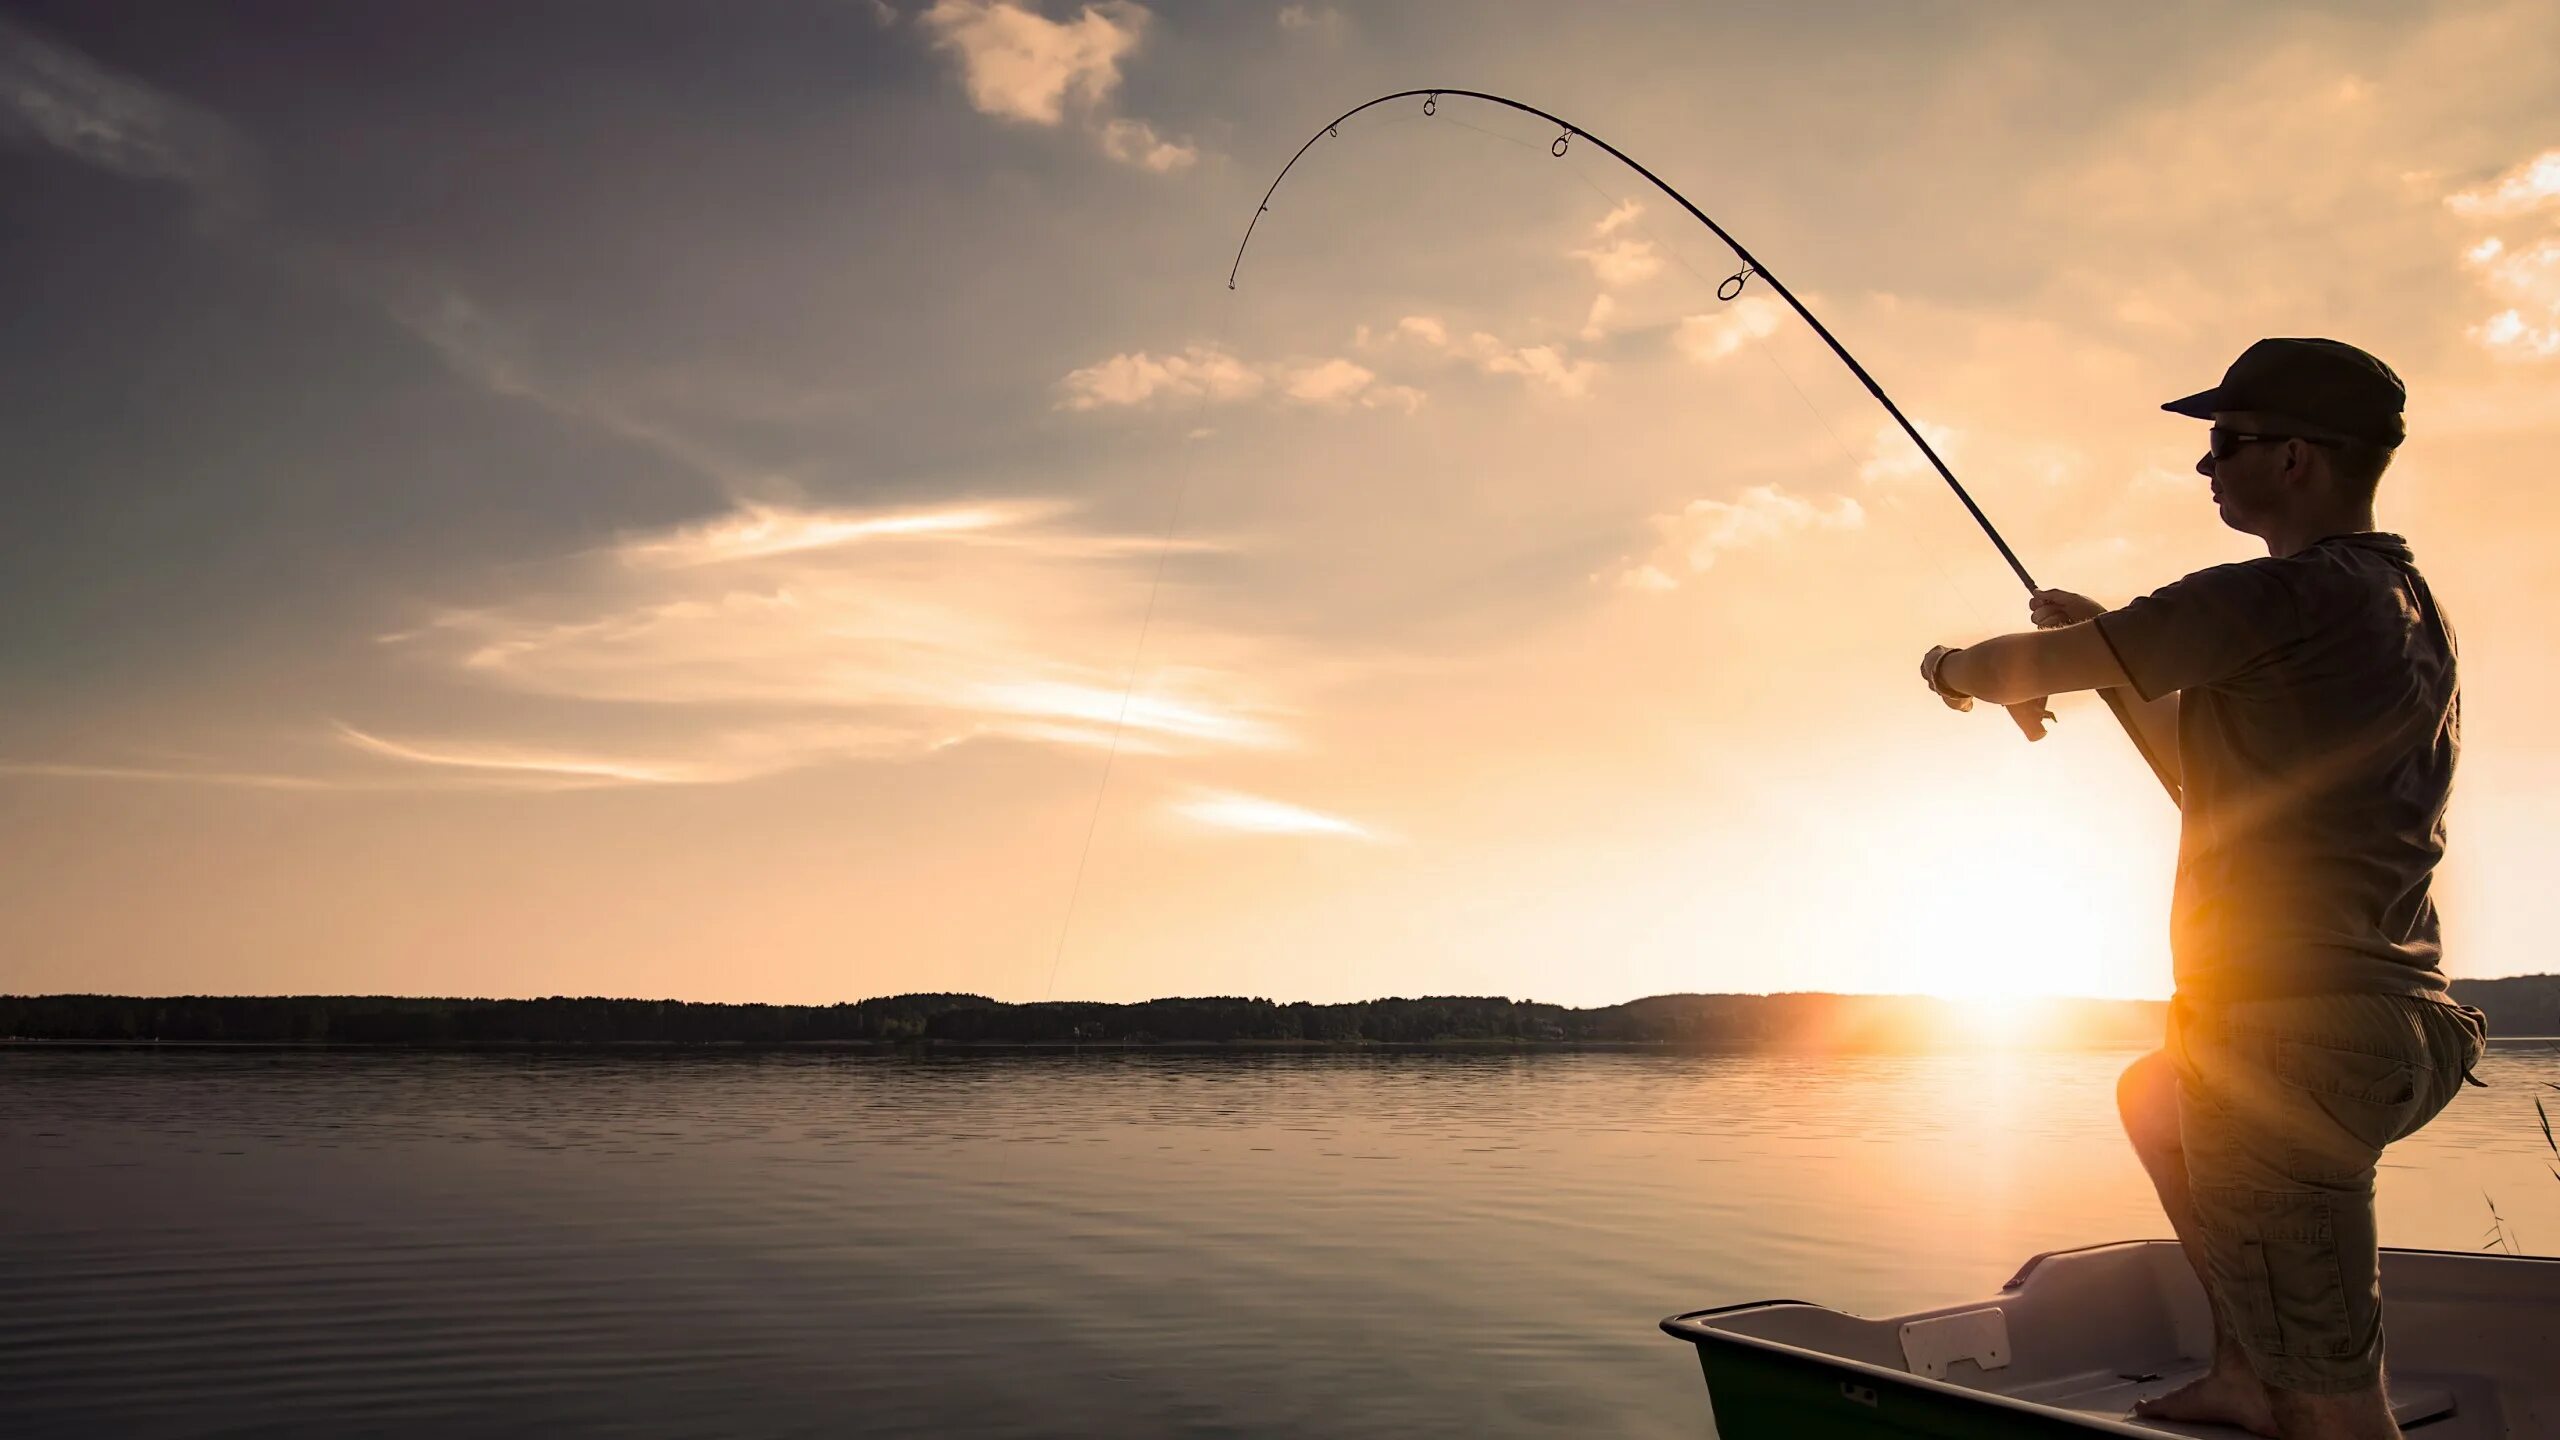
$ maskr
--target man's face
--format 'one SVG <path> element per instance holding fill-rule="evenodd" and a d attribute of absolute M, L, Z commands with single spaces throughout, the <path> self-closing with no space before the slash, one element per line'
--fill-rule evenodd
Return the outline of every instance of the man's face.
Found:
<path fill-rule="evenodd" d="M 2294 428 L 2278 417 L 2254 412 L 2215 412 L 2212 421 L 2214 433 L 2195 469 L 2211 482 L 2211 495 L 2226 526 L 2247 534 L 2263 534 L 2267 525 L 2289 512 L 2295 487 L 2287 468 L 2288 446 L 2282 440 L 2240 439 L 2236 437 L 2286 433 Z"/>

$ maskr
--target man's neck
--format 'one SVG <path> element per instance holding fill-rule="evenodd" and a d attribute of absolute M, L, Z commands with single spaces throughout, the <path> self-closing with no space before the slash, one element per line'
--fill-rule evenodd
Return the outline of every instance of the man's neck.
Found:
<path fill-rule="evenodd" d="M 2352 512 L 2297 517 L 2263 536 L 2271 557 L 2285 558 L 2299 553 L 2321 540 L 2336 535 L 2367 532 L 2375 530 L 2375 518 L 2370 508 Z"/>

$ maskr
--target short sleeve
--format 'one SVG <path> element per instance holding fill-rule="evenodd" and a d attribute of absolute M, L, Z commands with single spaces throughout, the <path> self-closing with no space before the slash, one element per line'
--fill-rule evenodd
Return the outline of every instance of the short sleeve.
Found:
<path fill-rule="evenodd" d="M 2302 635 L 2301 606 L 2275 560 L 2264 559 L 2212 567 L 2190 575 L 2096 618 L 2095 625 L 2113 650 L 2136 691 L 2147 700 L 2232 679 Z"/>

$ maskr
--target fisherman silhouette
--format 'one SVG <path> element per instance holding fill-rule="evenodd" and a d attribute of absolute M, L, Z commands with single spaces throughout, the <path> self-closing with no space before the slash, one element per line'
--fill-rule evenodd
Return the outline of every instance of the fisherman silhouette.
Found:
<path fill-rule="evenodd" d="M 2198 465 L 2225 525 L 2264 540 L 2267 557 L 2201 570 L 2113 611 L 2071 591 L 2037 590 L 2029 600 L 2034 630 L 1926 653 L 1923 680 L 1958 709 L 1977 697 L 2011 708 L 2035 739 L 2050 694 L 2107 689 L 2181 791 L 2182 825 L 2170 926 L 2177 983 L 2165 1045 L 2124 1072 L 2118 1097 L 2125 1128 L 2213 1305 L 2217 1349 L 2206 1377 L 2136 1409 L 2142 1419 L 2227 1423 L 2286 1440 L 2364 1440 L 2401 1434 L 2386 1401 L 2373 1181 L 2383 1147 L 2418 1130 L 2453 1100 L 2483 1052 L 2484 1018 L 2448 994 L 2432 886 L 2459 744 L 2456 640 L 2403 538 L 2374 529 L 2377 484 L 2404 437 L 2402 382 L 2373 355 L 2334 340 L 2283 338 L 2250 345 L 2216 386 L 2162 407 L 2212 424 Z"/>

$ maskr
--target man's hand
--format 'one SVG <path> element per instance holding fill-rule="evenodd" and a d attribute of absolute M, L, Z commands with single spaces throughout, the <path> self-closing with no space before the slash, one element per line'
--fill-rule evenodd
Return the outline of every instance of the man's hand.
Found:
<path fill-rule="evenodd" d="M 2044 699 L 2040 698 L 2005 707 L 2013 720 L 2031 743 L 2045 737 L 2047 724 L 2057 720 Z"/>
<path fill-rule="evenodd" d="M 1955 653 L 1954 647 L 1936 646 L 1926 653 L 1920 667 L 1923 680 L 1952 710 L 1969 711 L 1973 706 L 1975 698 L 1955 688 L 1945 680 L 1941 672 L 1948 657 Z M 2045 738 L 2047 724 L 2056 718 L 2047 706 L 2047 700 L 2041 697 L 2004 707 L 2030 742 Z"/>
<path fill-rule="evenodd" d="M 2037 629 L 2052 629 L 2087 621 L 2107 611 L 2107 607 L 2088 597 L 2059 589 L 2047 589 L 2030 592 L 2029 604 L 2030 619 Z"/>
<path fill-rule="evenodd" d="M 2029 606 L 2031 622 L 2039 629 L 2053 629 L 2087 621 L 2105 612 L 2107 607 L 2088 597 L 2059 589 L 2031 591 Z M 2043 697 L 2007 707 L 2012 718 L 2030 741 L 2040 740 L 2046 734 L 2045 725 L 2055 720 Z"/>

